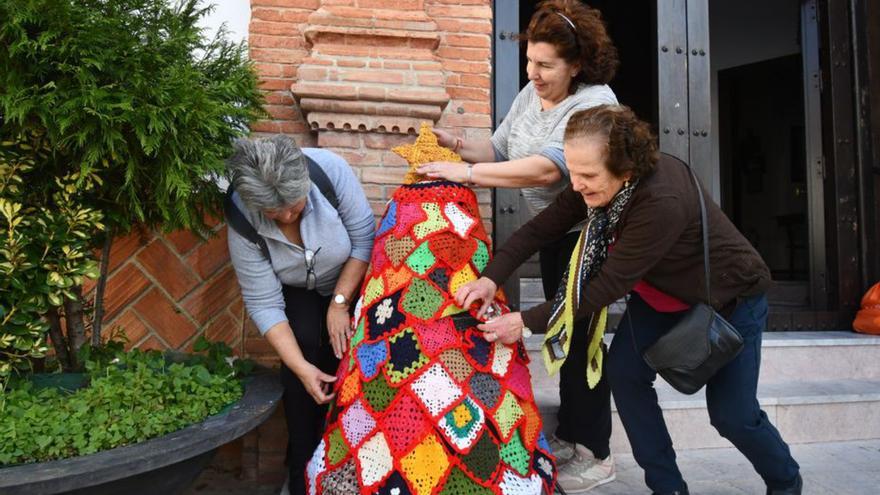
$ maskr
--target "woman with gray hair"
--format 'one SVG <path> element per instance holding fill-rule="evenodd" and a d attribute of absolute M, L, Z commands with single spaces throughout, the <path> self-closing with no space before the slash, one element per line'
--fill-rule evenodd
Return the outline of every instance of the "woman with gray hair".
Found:
<path fill-rule="evenodd" d="M 305 493 L 304 468 L 319 441 L 327 404 L 333 397 L 331 391 L 335 371 L 351 334 L 350 301 L 357 292 L 367 267 L 373 243 L 375 223 L 372 210 L 358 180 L 345 160 L 330 151 L 313 148 L 300 149 L 289 137 L 280 135 L 265 139 L 239 139 L 226 165 L 234 191 L 227 200 L 227 216 L 230 226 L 228 240 L 230 255 L 250 318 L 275 350 L 282 361 L 281 377 L 284 388 L 283 400 L 289 436 L 288 451 L 290 494 Z"/>

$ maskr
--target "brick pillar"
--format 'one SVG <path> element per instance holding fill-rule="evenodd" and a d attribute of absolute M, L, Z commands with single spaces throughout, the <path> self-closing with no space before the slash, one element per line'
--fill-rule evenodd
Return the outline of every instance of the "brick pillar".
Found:
<path fill-rule="evenodd" d="M 251 128 L 256 134 L 281 133 L 293 136 L 301 146 L 320 146 L 337 152 L 349 162 L 360 179 L 377 217 L 383 212 L 386 202 L 405 174 L 406 163 L 389 149 L 399 144 L 412 142 L 422 120 L 465 137 L 487 139 L 491 133 L 491 49 L 492 15 L 490 0 L 251 0 L 250 54 L 261 76 L 261 87 L 266 93 L 270 118 Z M 244 477 L 271 484 L 284 476 L 278 438 L 286 438 L 282 415 L 275 415 L 262 427 L 245 437 L 242 450 L 242 470 Z M 265 363 L 273 362 L 273 350 L 249 323 L 245 322 L 243 346 L 247 354 Z M 491 233 L 491 190 L 476 190 L 484 222 Z"/>

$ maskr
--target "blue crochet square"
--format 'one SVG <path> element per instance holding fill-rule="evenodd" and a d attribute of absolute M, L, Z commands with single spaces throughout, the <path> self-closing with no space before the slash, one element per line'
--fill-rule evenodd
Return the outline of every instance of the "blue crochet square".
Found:
<path fill-rule="evenodd" d="M 378 237 L 395 227 L 396 222 L 397 204 L 395 201 L 391 201 L 388 205 L 386 213 L 382 220 L 379 228 L 375 235 Z"/>

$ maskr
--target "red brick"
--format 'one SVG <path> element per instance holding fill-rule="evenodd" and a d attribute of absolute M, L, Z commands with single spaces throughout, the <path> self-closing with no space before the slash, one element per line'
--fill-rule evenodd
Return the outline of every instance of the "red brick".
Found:
<path fill-rule="evenodd" d="M 319 5 L 319 0 L 251 0 L 251 6 L 267 6 L 290 7 L 309 8 L 316 9 Z"/>
<path fill-rule="evenodd" d="M 192 272 L 172 251 L 160 238 L 157 238 L 138 254 L 137 260 L 147 273 L 176 300 L 180 299 L 198 285 L 199 280 Z"/>
<path fill-rule="evenodd" d="M 266 103 L 273 105 L 294 105 L 295 101 L 289 92 L 272 92 L 264 95 Z"/>
<path fill-rule="evenodd" d="M 251 15 L 252 23 L 257 20 L 276 22 L 282 22 L 294 24 L 299 24 L 305 22 L 310 14 L 310 12 L 298 10 L 271 8 L 266 8 L 259 7 L 251 9 Z"/>
<path fill-rule="evenodd" d="M 367 148 L 385 150 L 389 150 L 394 147 L 405 144 L 410 144 L 414 141 L 412 137 L 408 135 L 390 134 L 376 134 L 372 133 L 364 136 L 364 143 Z"/>
<path fill-rule="evenodd" d="M 463 102 L 457 107 L 463 108 L 466 115 L 469 113 L 474 114 L 491 114 L 491 108 L 488 102 Z"/>
<path fill-rule="evenodd" d="M 417 80 L 419 86 L 443 86 L 445 81 L 444 80 L 444 76 L 441 74 L 428 73 L 430 74 L 416 74 Z"/>
<path fill-rule="evenodd" d="M 106 340 L 117 331 L 121 331 L 126 337 L 128 342 L 126 347 L 130 348 L 146 336 L 150 332 L 145 324 L 136 314 L 133 310 L 128 309 L 117 318 L 105 326 L 102 332 L 103 339 Z"/>
<path fill-rule="evenodd" d="M 491 67 L 488 61 L 476 62 L 453 60 L 447 60 L 449 59 L 443 61 L 443 66 L 445 70 L 454 72 L 476 74 L 489 74 L 491 71 Z"/>
<path fill-rule="evenodd" d="M 467 74 L 462 74 L 460 77 L 460 83 L 462 86 L 466 86 L 478 88 L 489 89 L 491 86 L 491 78 L 489 75 Z"/>
<path fill-rule="evenodd" d="M 165 239 L 171 243 L 178 254 L 186 254 L 201 242 L 201 238 L 195 234 L 187 230 L 177 230 L 163 235 Z"/>
<path fill-rule="evenodd" d="M 260 77 L 284 77 L 283 71 L 284 65 L 280 64 L 256 63 L 255 68 Z"/>
<path fill-rule="evenodd" d="M 491 19 L 492 15 L 491 7 L 487 5 L 483 6 L 442 5 L 432 5 L 427 8 L 428 15 L 432 17 L 445 17 L 466 18 Z"/>
<path fill-rule="evenodd" d="M 449 114 L 445 116 L 445 124 L 451 127 L 457 128 L 462 127 L 491 127 L 491 117 L 487 114 Z"/>
<path fill-rule="evenodd" d="M 461 34 L 462 33 L 489 34 L 492 32 L 492 26 L 490 22 L 482 21 L 462 21 L 457 19 L 447 18 L 434 18 L 437 25 L 438 31 L 453 32 Z"/>
<path fill-rule="evenodd" d="M 403 83 L 403 74 L 399 72 L 360 70 L 339 70 L 339 80 L 343 81 L 376 83 L 389 84 L 394 84 L 398 85 Z"/>
<path fill-rule="evenodd" d="M 158 339 L 155 336 L 151 335 L 148 339 L 136 346 L 138 349 L 146 351 L 147 350 L 156 350 L 163 351 L 169 348 Z"/>
<path fill-rule="evenodd" d="M 456 59 L 474 61 L 486 61 L 489 55 L 488 50 L 476 48 L 443 47 L 442 47 L 440 47 L 437 51 L 438 56 L 449 59 Z"/>
<path fill-rule="evenodd" d="M 140 269 L 129 263 L 109 277 L 106 287 L 104 297 L 105 321 L 111 320 L 125 307 L 142 295 L 145 290 L 151 285 L 150 281 L 144 276 Z"/>
<path fill-rule="evenodd" d="M 452 46 L 456 46 L 476 48 L 490 48 L 491 44 L 491 40 L 489 36 L 483 35 L 469 35 L 447 34 L 444 38 L 447 45 Z M 488 50 L 486 52 L 488 55 Z"/>
<path fill-rule="evenodd" d="M 212 237 L 208 239 L 194 250 L 187 258 L 188 263 L 203 280 L 207 279 L 218 270 L 229 263 L 229 259 L 227 233 L 227 229 L 225 226 Z"/>
<path fill-rule="evenodd" d="M 240 294 L 240 289 L 233 269 L 230 265 L 201 287 L 197 289 L 184 300 L 183 307 L 198 323 L 204 324 L 228 307 Z"/>
<path fill-rule="evenodd" d="M 256 61 L 265 62 L 279 63 L 298 64 L 307 54 L 306 50 L 300 49 L 262 48 L 255 48 L 251 47 L 250 52 L 251 58 Z"/>
<path fill-rule="evenodd" d="M 233 347 L 240 337 L 241 331 L 241 323 L 227 312 L 224 312 L 208 324 L 205 334 L 206 338 L 212 341 L 221 341 L 232 347 Z"/>
<path fill-rule="evenodd" d="M 341 58 L 336 60 L 336 65 L 339 67 L 343 67 L 362 68 L 366 66 L 366 62 L 361 59 L 343 59 Z"/>
<path fill-rule="evenodd" d="M 273 105 L 265 105 L 264 108 L 274 120 L 293 120 L 299 118 L 300 115 L 296 108 L 291 106 Z"/>
<path fill-rule="evenodd" d="M 385 186 L 379 185 L 368 184 L 364 184 L 362 187 L 367 198 L 373 200 L 384 201 L 388 198 L 385 197 Z"/>
<path fill-rule="evenodd" d="M 318 134 L 318 147 L 341 148 L 359 148 L 361 145 L 361 135 L 351 132 L 345 132 L 325 131 Z"/>
<path fill-rule="evenodd" d="M 114 238 L 111 248 L 110 255 L 110 264 L 108 268 L 108 273 L 112 273 L 121 265 L 133 257 L 137 252 L 140 249 L 148 243 L 149 239 L 146 233 L 137 229 L 127 235 Z"/>
<path fill-rule="evenodd" d="M 364 165 L 377 166 L 382 163 L 382 153 L 373 151 L 359 150 L 345 150 L 338 153 L 351 165 L 360 166 Z M 366 167 L 358 167 L 362 169 Z"/>
<path fill-rule="evenodd" d="M 286 34 L 282 36 L 276 36 L 264 34 L 258 34 L 250 33 L 248 40 L 248 46 L 260 48 L 281 48 L 294 49 L 303 48 L 305 45 L 305 41 L 303 38 Z"/>
<path fill-rule="evenodd" d="M 387 9 L 393 5 L 394 9 L 409 10 L 423 9 L 423 0 L 394 0 L 392 3 L 387 0 L 358 0 L 358 7 L 365 8 L 370 8 Z"/>
<path fill-rule="evenodd" d="M 193 335 L 197 330 L 196 326 L 187 318 L 181 314 L 180 309 L 164 296 L 160 290 L 153 288 L 133 306 L 139 315 L 153 330 L 159 336 L 173 348 L 177 349 Z"/>
<path fill-rule="evenodd" d="M 250 35 L 257 34 L 262 34 L 278 36 L 298 36 L 300 32 L 297 25 L 289 21 L 283 22 L 278 22 L 259 20 L 256 19 L 251 21 L 248 28 Z M 301 15 L 307 19 L 308 13 L 302 11 Z"/>
<path fill-rule="evenodd" d="M 406 173 L 407 168 L 403 167 L 364 167 L 362 170 L 362 183 L 387 184 L 399 184 L 402 180 Z"/>
<path fill-rule="evenodd" d="M 293 81 L 293 78 L 276 79 L 278 78 L 261 78 L 259 85 L 260 89 L 267 90 L 284 90 L 288 89 Z"/>
<path fill-rule="evenodd" d="M 481 89 L 458 86 L 446 86 L 446 90 L 451 98 L 458 100 L 460 99 L 475 100 L 486 100 L 489 96 L 489 89 Z"/>

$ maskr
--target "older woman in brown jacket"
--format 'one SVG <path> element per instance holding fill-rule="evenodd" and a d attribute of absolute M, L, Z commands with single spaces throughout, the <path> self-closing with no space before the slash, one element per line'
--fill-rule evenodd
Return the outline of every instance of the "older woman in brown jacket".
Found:
<path fill-rule="evenodd" d="M 628 306 L 609 351 L 607 370 L 618 410 L 638 463 L 645 471 L 646 484 L 656 493 L 687 493 L 687 487 L 675 462 L 675 455 L 653 385 L 656 375 L 640 354 L 678 321 L 684 310 L 697 302 L 708 302 L 734 325 L 744 338 L 744 350 L 707 383 L 707 402 L 712 425 L 750 460 L 772 494 L 801 494 L 800 471 L 787 446 L 758 404 L 756 396 L 762 332 L 766 325 L 768 307 L 765 292 L 770 283 L 769 271 L 763 260 L 709 196 L 704 195 L 708 213 L 711 301 L 706 301 L 699 197 L 687 165 L 670 155 L 657 153 L 656 141 L 649 128 L 626 107 L 607 105 L 577 112 L 570 118 L 565 135 L 564 151 L 572 183 L 547 208 L 516 232 L 498 251 L 479 279 L 462 287 L 455 296 L 464 308 L 482 300 L 477 316 L 483 317 L 499 285 L 521 264 L 550 239 L 556 239 L 574 225 L 588 218 L 570 267 L 576 290 L 566 292 L 565 278 L 555 299 L 523 312 L 507 313 L 480 326 L 489 338 L 513 343 L 525 333 L 559 327 L 565 311 L 573 311 L 575 320 L 586 318 L 622 297 L 629 295 Z"/>

